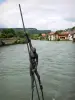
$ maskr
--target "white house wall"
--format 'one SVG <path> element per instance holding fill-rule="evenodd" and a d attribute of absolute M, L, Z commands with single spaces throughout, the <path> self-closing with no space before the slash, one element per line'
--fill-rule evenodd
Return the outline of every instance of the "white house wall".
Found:
<path fill-rule="evenodd" d="M 69 33 L 68 38 L 69 40 L 73 40 L 71 33 L 70 35 Z"/>
<path fill-rule="evenodd" d="M 48 38 L 50 42 L 50 37 L 51 39 L 50 34 L 48 37 Z"/>
<path fill-rule="evenodd" d="M 51 35 L 51 40 L 55 40 L 55 39 L 54 35 Z"/>
<path fill-rule="evenodd" d="M 74 39 L 75 37 L 75 33 L 73 37 Z"/>

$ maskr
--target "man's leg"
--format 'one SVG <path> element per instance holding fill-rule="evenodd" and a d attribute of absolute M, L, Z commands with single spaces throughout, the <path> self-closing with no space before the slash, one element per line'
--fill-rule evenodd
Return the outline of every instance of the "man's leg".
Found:
<path fill-rule="evenodd" d="M 32 94 L 32 98 L 31 96 L 32 100 L 33 100 L 34 90 L 34 74 L 32 72 L 31 77 L 31 86 Z"/>
<path fill-rule="evenodd" d="M 34 86 L 34 72 L 32 70 L 32 65 L 30 63 L 30 70 L 31 82 L 31 88 L 35 87 Z"/>
<path fill-rule="evenodd" d="M 34 75 L 31 75 L 31 87 L 33 90 L 34 86 Z"/>
<path fill-rule="evenodd" d="M 36 68 L 35 73 L 38 79 L 39 83 L 41 89 L 43 89 L 43 87 L 41 83 L 40 76 Z"/>

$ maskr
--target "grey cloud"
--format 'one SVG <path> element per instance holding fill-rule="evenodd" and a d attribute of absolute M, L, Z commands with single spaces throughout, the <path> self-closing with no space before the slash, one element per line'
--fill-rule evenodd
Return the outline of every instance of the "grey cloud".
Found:
<path fill-rule="evenodd" d="M 65 20 L 72 22 L 75 22 L 75 18 L 66 18 Z"/>

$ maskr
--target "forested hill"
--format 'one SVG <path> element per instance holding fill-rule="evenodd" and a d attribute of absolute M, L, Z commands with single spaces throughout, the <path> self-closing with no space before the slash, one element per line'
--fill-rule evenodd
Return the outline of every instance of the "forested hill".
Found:
<path fill-rule="evenodd" d="M 23 33 L 23 28 L 0 28 L 0 33 L 17 33 L 20 32 L 18 33 Z M 30 34 L 35 34 L 44 33 L 48 33 L 52 31 L 50 30 L 39 30 L 35 28 L 26 28 L 26 32 Z M 66 30 L 58 30 L 55 32 L 61 33 L 63 31 L 74 31 L 75 29 L 75 25 L 74 27 L 65 29 Z"/>
<path fill-rule="evenodd" d="M 35 28 L 26 28 L 26 32 L 29 33 L 33 34 L 31 33 L 35 34 L 42 33 L 47 33 L 52 31 L 50 30 L 38 30 Z M 15 32 L 22 31 L 23 31 L 23 28 L 12 28 Z M 0 27 L 0 31 L 4 29 L 8 29 L 7 28 L 1 28 Z M 10 29 L 9 27 L 8 30 L 9 29 Z"/>

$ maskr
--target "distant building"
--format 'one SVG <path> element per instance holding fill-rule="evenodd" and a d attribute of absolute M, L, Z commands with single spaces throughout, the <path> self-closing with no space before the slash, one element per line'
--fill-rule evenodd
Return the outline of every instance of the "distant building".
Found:
<path fill-rule="evenodd" d="M 55 40 L 55 33 L 53 32 L 49 33 L 48 32 L 48 37 L 49 41 L 54 40 Z"/>
<path fill-rule="evenodd" d="M 75 33 L 73 33 L 73 42 L 75 42 Z"/>
<path fill-rule="evenodd" d="M 42 35 L 41 33 L 42 39 L 45 39 L 46 41 L 46 36 L 47 36 L 44 32 Z"/>
<path fill-rule="evenodd" d="M 58 38 L 61 40 L 69 40 L 69 32 L 63 32 L 59 34 L 58 33 Z"/>
<path fill-rule="evenodd" d="M 75 37 L 74 33 L 75 35 L 75 30 L 68 32 L 70 33 L 69 36 L 69 40 L 72 40 L 72 42 Z"/>
<path fill-rule="evenodd" d="M 72 35 L 70 32 L 64 32 L 58 33 L 50 32 L 52 33 L 48 33 L 48 37 L 49 41 L 54 40 L 73 40 Z"/>
<path fill-rule="evenodd" d="M 46 37 L 46 34 L 44 33 L 40 35 L 42 35 L 42 37 Z"/>
<path fill-rule="evenodd" d="M 75 32 L 73 35 L 73 38 L 75 38 Z"/>
<path fill-rule="evenodd" d="M 72 41 L 73 39 L 73 33 L 71 32 L 69 32 L 68 39 Z"/>

